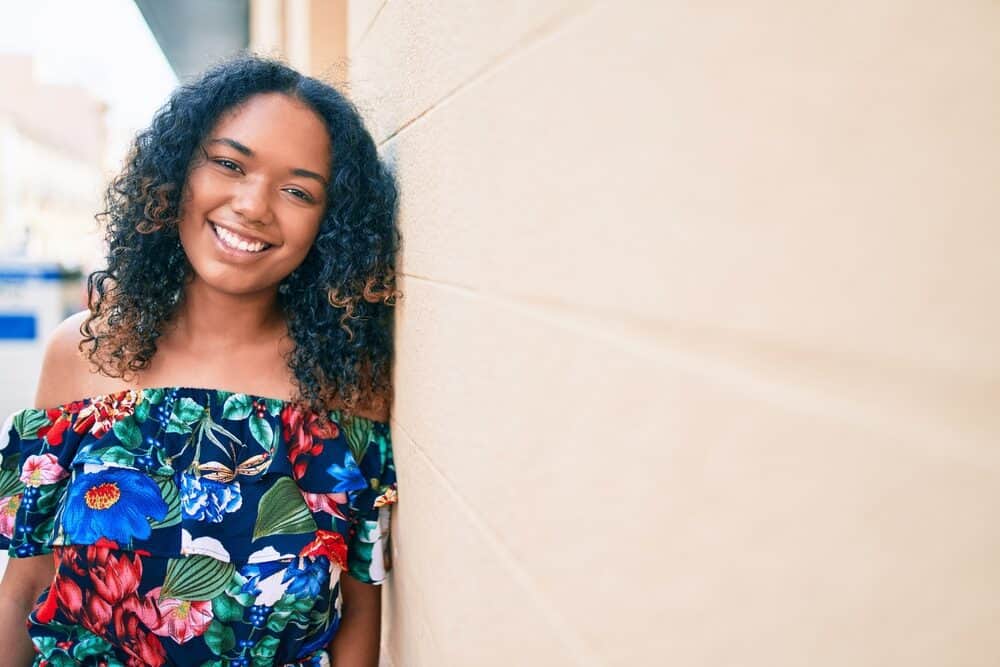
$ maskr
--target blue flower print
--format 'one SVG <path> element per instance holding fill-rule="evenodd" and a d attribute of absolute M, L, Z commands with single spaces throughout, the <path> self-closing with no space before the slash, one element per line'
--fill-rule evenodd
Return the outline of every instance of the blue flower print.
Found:
<path fill-rule="evenodd" d="M 282 582 L 291 582 L 286 591 L 297 598 L 312 599 L 318 596 L 325 585 L 329 574 L 330 561 L 326 558 L 321 556 L 313 560 L 306 560 L 301 568 L 293 564 L 289 564 L 282 578 Z"/>
<path fill-rule="evenodd" d="M 102 537 L 118 543 L 128 543 L 133 539 L 147 539 L 151 533 L 150 519 L 157 521 L 165 519 L 168 508 L 162 497 L 160 488 L 147 474 L 127 469 L 109 468 L 93 472 L 85 472 L 78 474 L 69 487 L 63 517 L 63 528 L 69 541 L 74 544 L 92 544 Z"/>
<path fill-rule="evenodd" d="M 184 516 L 199 521 L 206 521 L 210 523 L 221 523 L 225 514 L 238 510 L 242 505 L 242 496 L 240 487 L 238 482 L 228 483 L 219 482 L 202 477 L 197 477 L 186 473 L 181 475 L 181 505 Z"/>
<path fill-rule="evenodd" d="M 333 489 L 334 492 L 347 492 L 367 488 L 368 484 L 366 479 L 362 473 L 350 451 L 345 453 L 343 466 L 334 463 L 328 467 L 327 473 L 337 481 Z"/>
<path fill-rule="evenodd" d="M 330 665 L 326 651 L 321 650 L 328 646 L 338 629 L 340 624 L 340 618 L 338 615 L 335 620 L 327 626 L 323 632 L 317 634 L 298 651 L 299 660 L 298 664 L 302 667 L 329 667 Z M 309 656 L 306 663 L 301 656 Z"/>
<path fill-rule="evenodd" d="M 73 664 L 231 666 L 294 665 L 298 667 L 330 667 L 333 660 L 328 649 L 342 627 L 341 615 L 346 608 L 340 588 L 351 579 L 373 585 L 382 583 L 392 567 L 390 543 L 397 484 L 389 426 L 336 410 L 323 414 L 298 403 L 209 388 L 152 387 L 84 399 L 45 410 L 29 408 L 0 429 L 1 486 L 0 521 L 0 549 L 20 557 L 57 554 L 59 575 L 47 599 L 28 620 L 27 632 L 37 639 L 49 665 Z M 6 663 L 0 645 L 0 667 Z"/>
<path fill-rule="evenodd" d="M 246 579 L 241 588 L 241 592 L 255 596 L 259 595 L 262 592 L 259 586 L 261 580 L 270 577 L 283 569 L 286 565 L 281 561 L 272 561 L 247 565 L 239 571 Z"/>

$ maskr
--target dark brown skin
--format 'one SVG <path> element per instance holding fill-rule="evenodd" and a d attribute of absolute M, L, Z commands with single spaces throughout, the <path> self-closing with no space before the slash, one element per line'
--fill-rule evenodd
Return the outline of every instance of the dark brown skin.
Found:
<path fill-rule="evenodd" d="M 3 648 L 0 664 L 14 666 L 31 665 L 35 652 L 26 630 L 25 621 L 41 591 L 51 583 L 55 573 L 54 560 L 50 554 L 21 559 L 10 559 L 0 583 L 0 644 Z"/>
<path fill-rule="evenodd" d="M 253 97 L 246 104 L 221 118 L 204 146 L 206 153 L 194 163 L 185 188 L 186 196 L 179 228 L 182 245 L 194 271 L 178 313 L 158 341 L 158 350 L 149 368 L 132 378 L 111 378 L 94 371 L 77 349 L 86 312 L 71 316 L 57 328 L 48 344 L 34 407 L 48 408 L 82 398 L 134 388 L 180 386 L 225 389 L 287 400 L 296 396 L 294 378 L 284 359 L 292 344 L 276 302 L 278 283 L 302 262 L 317 234 L 325 204 L 323 179 L 329 178 L 329 142 L 324 125 L 312 111 L 284 95 L 270 94 Z M 30 664 L 33 651 L 23 623 L 38 596 L 55 575 L 51 555 L 11 560 L 0 587 L 0 644 L 14 665 Z M 381 601 L 381 587 L 359 582 L 345 573 L 341 577 L 343 620 L 331 648 L 335 667 L 376 667 L 378 663 Z M 249 239 L 263 241 L 273 246 L 256 256 L 233 256 L 224 251 L 209 220 Z M 381 422 L 390 419 L 386 402 L 356 413 Z"/>

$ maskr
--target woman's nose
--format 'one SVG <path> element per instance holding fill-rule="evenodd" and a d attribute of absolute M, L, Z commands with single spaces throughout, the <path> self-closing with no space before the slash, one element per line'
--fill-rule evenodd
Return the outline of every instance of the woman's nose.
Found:
<path fill-rule="evenodd" d="M 270 205 L 266 185 L 262 181 L 255 179 L 246 179 L 237 185 L 231 203 L 232 210 L 244 217 L 248 222 L 261 223 L 266 223 L 270 221 Z"/>

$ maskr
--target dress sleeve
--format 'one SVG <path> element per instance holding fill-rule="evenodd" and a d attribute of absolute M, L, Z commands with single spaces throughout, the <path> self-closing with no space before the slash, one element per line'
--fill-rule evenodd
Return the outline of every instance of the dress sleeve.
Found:
<path fill-rule="evenodd" d="M 390 546 L 390 528 L 392 509 L 397 499 L 397 484 L 389 424 L 375 423 L 369 434 L 369 441 L 358 467 L 368 482 L 367 486 L 349 494 L 350 524 L 347 554 L 348 574 L 365 583 L 381 584 L 391 568 Z"/>
<path fill-rule="evenodd" d="M 71 446 L 61 447 L 63 430 L 69 423 L 69 416 L 61 410 L 48 411 L 35 409 L 26 409 L 11 415 L 5 422 L 0 433 L 0 548 L 6 548 L 10 557 L 26 557 L 49 553 L 55 525 L 55 512 L 68 480 L 66 455 L 70 454 Z"/>

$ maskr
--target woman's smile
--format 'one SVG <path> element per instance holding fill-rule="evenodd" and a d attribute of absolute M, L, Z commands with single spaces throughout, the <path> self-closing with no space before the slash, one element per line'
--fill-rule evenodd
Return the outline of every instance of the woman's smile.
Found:
<path fill-rule="evenodd" d="M 208 223 L 225 254 L 240 257 L 253 257 L 261 255 L 275 246 L 262 240 L 240 233 L 209 220 Z"/>
<path fill-rule="evenodd" d="M 255 95 L 222 116 L 209 133 L 192 164 L 185 187 L 183 214 L 179 224 L 180 239 L 197 280 L 209 288 L 229 294 L 245 294 L 268 290 L 276 293 L 279 284 L 303 262 L 317 236 L 325 210 L 325 185 L 330 177 L 330 142 L 323 120 L 304 103 L 277 92 Z"/>

